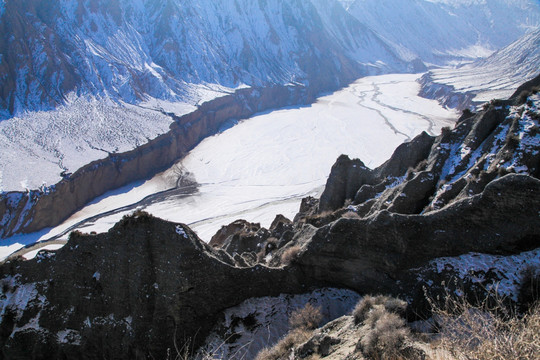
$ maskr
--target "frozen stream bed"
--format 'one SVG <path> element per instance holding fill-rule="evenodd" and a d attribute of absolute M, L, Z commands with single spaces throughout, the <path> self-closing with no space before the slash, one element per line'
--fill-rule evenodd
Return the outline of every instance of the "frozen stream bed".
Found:
<path fill-rule="evenodd" d="M 27 257 L 35 256 L 37 248 L 44 245 L 43 241 L 53 239 L 56 244 L 61 243 L 74 228 L 86 232 L 105 232 L 125 215 L 139 208 L 167 220 L 185 223 L 194 229 L 203 240 L 208 241 L 219 228 L 237 219 L 243 219 L 269 226 L 277 213 L 293 219 L 303 197 L 320 195 L 333 164 L 341 153 L 360 159 L 372 169 L 389 158 L 397 146 L 424 131 L 436 135 L 443 126 L 452 126 L 458 116 L 456 112 L 443 108 L 435 101 L 422 98 L 417 95 L 421 86 L 415 81 L 423 74 L 394 74 L 363 78 L 335 93 L 320 97 L 317 102 L 309 106 L 287 108 L 259 114 L 204 140 L 182 160 L 170 169 L 145 182 L 139 182 L 106 194 L 76 213 L 58 227 L 33 234 L 6 239 L 0 253 L 1 259 L 28 244 L 43 242 L 27 253 Z M 183 186 L 179 178 L 195 180 L 198 186 Z"/>

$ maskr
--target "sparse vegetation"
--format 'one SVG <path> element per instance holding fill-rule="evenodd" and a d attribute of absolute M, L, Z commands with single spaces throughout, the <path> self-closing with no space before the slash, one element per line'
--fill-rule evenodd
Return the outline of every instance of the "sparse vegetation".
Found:
<path fill-rule="evenodd" d="M 428 165 L 428 160 L 426 159 L 424 159 L 418 163 L 415 168 L 414 171 L 418 172 L 421 171 L 425 170 Z"/>
<path fill-rule="evenodd" d="M 491 107 L 497 107 L 502 106 L 504 105 L 504 101 L 499 99 L 492 99 L 492 100 L 483 104 L 483 110 L 487 110 Z"/>
<path fill-rule="evenodd" d="M 531 95 L 536 94 L 538 93 L 539 89 L 539 87 L 534 87 L 529 90 L 524 90 L 518 95 L 517 100 L 517 104 L 520 104 L 518 105 L 524 104 Z"/>
<path fill-rule="evenodd" d="M 322 318 L 320 309 L 308 303 L 305 307 L 294 312 L 290 315 L 289 322 L 292 330 L 274 346 L 270 348 L 266 348 L 260 351 L 255 360 L 276 360 L 289 358 L 290 353 L 293 348 L 309 339 L 313 329 L 317 328 Z"/>
<path fill-rule="evenodd" d="M 521 280 L 521 286 L 519 290 L 518 297 L 518 303 L 520 304 L 522 312 L 528 311 L 535 303 L 540 301 L 540 269 L 529 267 L 525 271 Z"/>
<path fill-rule="evenodd" d="M 393 313 L 389 312 L 381 305 L 377 305 L 368 313 L 363 330 L 363 335 L 359 341 L 357 346 L 361 349 L 362 353 L 372 359 L 393 359 L 406 357 L 402 352 L 403 346 L 410 335 L 410 331 L 406 324 L 404 319 Z"/>
<path fill-rule="evenodd" d="M 405 313 L 407 305 L 405 301 L 387 296 L 379 295 L 378 296 L 366 295 L 360 300 L 353 311 L 353 314 L 356 324 L 359 324 L 365 321 L 368 313 L 374 308 L 381 305 L 389 312 L 401 315 Z"/>
<path fill-rule="evenodd" d="M 463 298 L 447 297 L 444 307 L 434 306 L 433 311 L 438 323 L 439 335 L 438 340 L 430 345 L 435 349 L 442 349 L 447 353 L 458 359 L 498 360 L 509 359 L 537 359 L 540 352 L 540 304 L 536 303 L 527 314 L 522 316 L 512 309 L 505 306 L 503 299 L 497 298 L 493 304 L 493 297 L 488 297 L 478 305 L 474 305 Z"/>
<path fill-rule="evenodd" d="M 354 211 L 346 211 L 342 216 L 342 218 L 349 219 L 359 219 L 361 218 L 359 214 Z"/>
<path fill-rule="evenodd" d="M 277 360 L 288 359 L 291 351 L 295 346 L 304 342 L 310 338 L 311 332 L 305 329 L 296 329 L 291 331 L 273 347 L 264 349 L 259 352 L 255 360 Z"/>
<path fill-rule="evenodd" d="M 386 296 L 372 296 L 368 295 L 359 301 L 353 312 L 354 320 L 357 325 L 362 325 L 360 332 L 361 336 L 357 344 L 357 349 L 370 359 L 402 359 L 407 358 L 405 351 L 405 344 L 411 336 L 411 332 L 402 316 L 405 312 L 407 303 L 399 299 Z"/>
<path fill-rule="evenodd" d="M 497 171 L 499 177 L 502 177 L 513 172 L 506 167 L 500 166 Z M 510 159 L 506 159 L 507 161 Z"/>
<path fill-rule="evenodd" d="M 281 258 L 281 263 L 284 265 L 288 265 L 293 263 L 297 258 L 300 252 L 301 248 L 300 246 L 296 245 L 288 248 L 282 253 Z"/>
<path fill-rule="evenodd" d="M 319 307 L 315 307 L 308 302 L 305 307 L 292 313 L 289 319 L 289 324 L 292 329 L 304 329 L 311 330 L 316 329 L 319 325 L 322 319 L 322 315 Z"/>
<path fill-rule="evenodd" d="M 330 211 L 325 211 L 323 212 L 322 212 L 311 215 L 306 216 L 305 219 L 306 223 L 319 227 L 323 226 L 331 222 L 336 220 L 336 215 L 334 212 Z"/>

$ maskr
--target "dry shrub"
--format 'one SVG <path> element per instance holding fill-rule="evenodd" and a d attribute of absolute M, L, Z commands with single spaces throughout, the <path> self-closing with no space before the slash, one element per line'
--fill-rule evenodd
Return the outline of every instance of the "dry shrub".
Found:
<path fill-rule="evenodd" d="M 288 265 L 292 263 L 297 259 L 301 249 L 301 247 L 297 245 L 288 248 L 282 253 L 281 258 L 281 263 L 285 265 Z"/>
<path fill-rule="evenodd" d="M 353 311 L 354 320 L 357 325 L 362 324 L 360 331 L 361 335 L 356 348 L 361 351 L 365 356 L 371 359 L 403 359 L 408 357 L 405 354 L 408 348 L 404 345 L 409 340 L 411 335 L 403 317 L 408 303 L 402 300 L 386 296 L 372 296 L 368 295 L 361 299 Z"/>
<path fill-rule="evenodd" d="M 294 311 L 289 318 L 289 323 L 292 330 L 275 345 L 270 348 L 265 348 L 258 353 L 256 360 L 275 360 L 288 358 L 290 353 L 293 348 L 307 341 L 310 337 L 313 329 L 317 328 L 322 318 L 321 312 L 319 307 L 315 307 L 308 302 L 304 308 Z"/>
<path fill-rule="evenodd" d="M 342 218 L 349 219 L 359 219 L 361 218 L 359 214 L 354 211 L 346 211 L 342 216 Z"/>
<path fill-rule="evenodd" d="M 336 215 L 333 211 L 324 211 L 322 212 L 306 216 L 305 219 L 306 223 L 310 224 L 314 226 L 319 227 L 323 226 L 331 222 L 336 220 L 337 216 Z"/>
<path fill-rule="evenodd" d="M 255 359 L 256 360 L 273 360 L 288 359 L 291 351 L 295 346 L 303 343 L 308 340 L 311 335 L 311 332 L 304 328 L 298 328 L 291 331 L 274 346 L 271 348 L 266 348 L 260 351 Z"/>
<path fill-rule="evenodd" d="M 521 281 L 521 286 L 519 290 L 518 296 L 518 300 L 520 305 L 520 310 L 527 311 L 531 306 L 540 301 L 540 269 L 532 267 L 528 267 L 524 272 Z"/>
<path fill-rule="evenodd" d="M 374 309 L 368 313 L 364 327 L 364 334 L 358 342 L 363 354 L 375 359 L 403 358 L 402 350 L 404 344 L 410 335 L 410 331 L 405 322 L 401 317 L 396 314 L 388 312 L 382 305 L 375 305 Z"/>
<path fill-rule="evenodd" d="M 444 307 L 434 307 L 433 311 L 439 327 L 439 339 L 437 343 L 432 345 L 436 348 L 440 348 L 460 359 L 496 360 L 511 359 L 537 359 L 540 352 L 540 304 L 536 303 L 527 314 L 521 316 L 512 309 L 507 308 L 504 304 L 503 299 L 497 298 L 493 303 L 493 295 L 478 305 L 473 305 L 463 298 L 447 297 Z"/>
<path fill-rule="evenodd" d="M 384 309 L 389 312 L 401 315 L 405 313 L 407 305 L 405 301 L 387 296 L 379 295 L 378 296 L 366 295 L 358 302 L 353 312 L 354 319 L 356 324 L 364 322 L 369 311 L 375 307 L 375 305 L 383 305 Z"/>
<path fill-rule="evenodd" d="M 304 308 L 294 311 L 291 315 L 289 319 L 289 324 L 292 329 L 301 329 L 312 330 L 317 328 L 322 320 L 322 316 L 320 307 L 315 307 L 309 303 L 307 303 Z"/>

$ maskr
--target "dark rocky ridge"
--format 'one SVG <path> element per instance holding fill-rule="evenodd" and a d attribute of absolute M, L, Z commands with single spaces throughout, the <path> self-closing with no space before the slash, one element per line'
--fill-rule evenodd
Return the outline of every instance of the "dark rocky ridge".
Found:
<path fill-rule="evenodd" d="M 201 241 L 187 226 L 169 223 L 145 214 L 140 214 L 123 220 L 107 233 L 94 236 L 72 235 L 68 245 L 55 253 L 43 253 L 32 261 L 16 261 L 5 264 L 1 273 L 15 275 L 3 280 L 2 301 L 25 288 L 24 282 L 31 281 L 34 285 L 26 286 L 28 301 L 26 309 L 3 308 L 1 326 L 2 334 L 10 334 L 15 330 L 15 337 L 2 337 L 0 358 L 11 359 L 47 358 L 51 359 L 72 358 L 117 358 L 132 359 L 153 357 L 157 359 L 167 359 L 167 349 L 174 351 L 174 341 L 181 343 L 190 338 L 199 343 L 217 318 L 219 312 L 248 298 L 297 291 L 304 288 L 302 278 L 297 271 L 288 269 L 273 269 L 259 265 L 248 268 L 236 267 L 233 259 L 225 251 L 213 249 Z M 41 329 L 17 331 L 22 323 L 36 317 Z M 57 340 L 63 332 L 70 334 L 61 341 Z"/>
<path fill-rule="evenodd" d="M 233 94 L 218 98 L 203 104 L 194 112 L 175 119 L 170 131 L 129 152 L 110 154 L 107 158 L 90 163 L 49 188 L 24 192 L 9 192 L 0 194 L 0 238 L 20 233 L 30 233 L 47 227 L 56 226 L 91 200 L 107 192 L 140 179 L 145 179 L 171 166 L 204 138 L 216 133 L 221 125 L 232 119 L 238 120 L 246 118 L 258 112 L 269 109 L 312 102 L 321 88 L 297 86 L 274 86 L 269 88 L 242 89 Z"/>
<path fill-rule="evenodd" d="M 95 236 L 75 234 L 65 247 L 55 252 L 42 252 L 32 261 L 12 260 L 0 266 L 2 286 L 0 337 L 3 358 L 63 359 L 68 358 L 166 358 L 167 350 L 191 338 L 200 343 L 223 309 L 255 296 L 274 295 L 281 292 L 300 293 L 314 287 L 328 286 L 349 288 L 360 293 L 382 293 L 399 296 L 410 301 L 411 314 L 426 311 L 422 290 L 423 285 L 432 293 L 440 290 L 439 282 L 455 278 L 455 270 L 433 274 L 431 261 L 443 257 L 453 257 L 471 252 L 502 255 L 517 254 L 540 247 L 540 182 L 538 178 L 539 154 L 538 132 L 540 96 L 531 94 L 524 102 L 498 102 L 487 105 L 484 111 L 462 117 L 454 130 L 447 129 L 435 139 L 424 134 L 398 148 L 390 160 L 374 171 L 362 167 L 360 162 L 340 156 L 328 181 L 324 200 L 306 198 L 293 222 L 279 216 L 269 230 L 240 220 L 224 228 L 213 238 L 213 247 L 202 243 L 185 225 L 169 223 L 144 214 L 136 214 L 123 220 L 107 233 Z M 478 285 L 489 285 L 498 278 L 487 277 Z"/>

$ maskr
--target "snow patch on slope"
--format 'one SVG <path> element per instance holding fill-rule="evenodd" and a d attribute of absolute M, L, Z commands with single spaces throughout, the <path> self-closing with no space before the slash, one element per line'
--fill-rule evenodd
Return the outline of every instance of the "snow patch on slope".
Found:
<path fill-rule="evenodd" d="M 225 310 L 224 315 L 225 319 L 222 323 L 217 325 L 214 331 L 208 338 L 202 351 L 221 359 L 245 358 L 252 359 L 263 348 L 274 344 L 290 330 L 288 320 L 292 312 L 303 308 L 307 303 L 320 308 L 324 324 L 346 314 L 350 313 L 360 298 L 358 294 L 349 290 L 327 288 L 317 290 L 311 293 L 300 295 L 287 295 L 283 294 L 278 297 L 268 297 L 248 299 L 238 306 Z"/>
<path fill-rule="evenodd" d="M 54 111 L 45 111 L 28 113 L 24 116 L 11 118 L 0 122 L 0 146 L 2 153 L 0 160 L 0 191 L 9 191 L 35 189 L 48 185 L 52 185 L 60 181 L 63 173 L 71 173 L 94 160 L 105 158 L 111 153 L 127 151 L 144 144 L 153 138 L 168 131 L 173 119 L 159 111 L 129 104 L 118 104 L 103 98 L 71 98 L 69 105 L 65 105 Z M 156 100 L 153 105 L 158 105 L 163 109 L 174 110 L 178 116 L 194 110 L 194 106 L 187 104 L 174 104 L 174 107 Z"/>
<path fill-rule="evenodd" d="M 455 272 L 460 279 L 470 278 L 473 282 L 484 283 L 489 273 L 496 276 L 501 281 L 489 283 L 487 289 L 496 291 L 499 295 L 508 297 L 517 302 L 518 291 L 521 284 L 523 276 L 529 268 L 536 269 L 540 269 L 540 248 L 532 251 L 524 252 L 518 255 L 506 256 L 491 255 L 478 253 L 471 253 L 452 258 L 448 257 L 435 259 L 429 263 L 435 267 L 439 273 L 449 269 Z"/>

